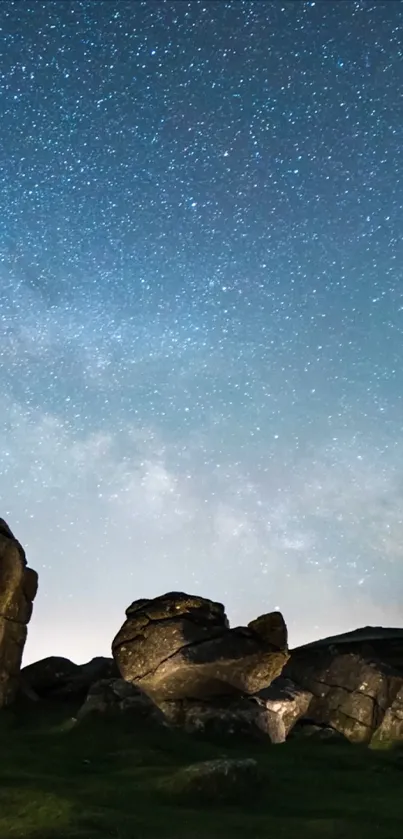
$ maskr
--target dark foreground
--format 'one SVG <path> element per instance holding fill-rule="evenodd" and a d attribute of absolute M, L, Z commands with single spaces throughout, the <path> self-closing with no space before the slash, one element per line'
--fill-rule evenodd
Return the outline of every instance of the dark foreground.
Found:
<path fill-rule="evenodd" d="M 136 722 L 129 718 L 88 720 L 73 730 L 67 722 L 74 710 L 67 708 L 52 709 L 43 707 L 39 710 L 0 712 L 1 755 L 0 778 L 0 839 L 168 839 L 320 839 L 401 839 L 403 823 L 403 751 L 376 752 L 337 741 L 315 741 L 310 738 L 296 738 L 281 746 L 247 742 L 202 742 L 175 732 Z M 175 781 L 187 764 L 223 757 L 253 757 L 258 760 L 263 786 L 236 792 L 235 800 L 222 803 L 197 798 L 188 799 Z"/>

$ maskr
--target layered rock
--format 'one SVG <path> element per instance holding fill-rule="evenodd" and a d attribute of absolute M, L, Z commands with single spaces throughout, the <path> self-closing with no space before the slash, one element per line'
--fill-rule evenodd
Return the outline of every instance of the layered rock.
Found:
<path fill-rule="evenodd" d="M 26 641 L 28 624 L 31 617 L 33 604 L 37 592 L 38 578 L 36 572 L 28 568 L 24 550 L 4 520 L 0 518 L 0 708 L 12 702 L 17 692 L 20 669 L 24 646 Z"/>
<path fill-rule="evenodd" d="M 113 655 L 123 678 L 140 687 L 157 702 L 180 699 L 203 699 L 231 694 L 252 694 L 271 683 L 281 672 L 288 658 L 286 626 L 280 612 L 262 616 L 248 626 L 230 629 L 223 605 L 207 599 L 176 592 L 171 592 L 155 599 L 134 601 L 126 612 L 127 618 L 112 644 Z"/>

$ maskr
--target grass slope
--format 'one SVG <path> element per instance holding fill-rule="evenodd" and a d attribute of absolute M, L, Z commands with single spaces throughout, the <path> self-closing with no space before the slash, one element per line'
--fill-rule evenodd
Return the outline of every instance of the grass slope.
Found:
<path fill-rule="evenodd" d="M 0 712 L 1 761 L 0 766 L 0 839 L 164 839 L 296 839 L 401 839 L 403 819 L 403 752 L 376 752 L 334 741 L 321 742 L 296 738 L 281 746 L 246 742 L 204 742 L 173 731 L 152 728 L 129 717 L 87 721 L 73 730 L 64 724 L 74 712 L 72 708 L 43 706 L 34 710 Z M 218 807 L 196 802 L 177 801 L 166 792 L 173 774 L 189 764 L 221 757 L 255 757 L 265 778 L 264 794 L 236 804 Z"/>

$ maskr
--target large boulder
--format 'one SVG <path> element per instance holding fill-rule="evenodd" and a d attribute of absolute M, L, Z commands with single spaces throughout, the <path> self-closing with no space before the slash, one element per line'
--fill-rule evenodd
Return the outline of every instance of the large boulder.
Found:
<path fill-rule="evenodd" d="M 33 602 L 37 592 L 38 580 L 36 572 L 28 568 L 24 550 L 4 520 L 0 518 L 0 708 L 12 702 L 17 692 L 21 661 L 27 636 L 27 627 L 32 614 Z"/>
<path fill-rule="evenodd" d="M 200 699 L 237 693 L 252 694 L 271 683 L 281 672 L 288 658 L 286 626 L 281 615 L 276 613 L 259 618 L 250 626 L 230 629 L 223 605 L 204 598 L 181 593 L 172 592 L 150 600 L 143 599 L 133 602 L 126 612 L 127 619 L 112 643 L 112 652 L 123 679 L 139 686 L 157 702 L 185 698 Z"/>
<path fill-rule="evenodd" d="M 403 740 L 403 718 L 401 700 L 403 685 L 403 673 L 372 657 L 366 657 L 353 652 L 339 652 L 337 647 L 325 645 L 308 645 L 293 651 L 283 674 L 290 679 L 303 690 L 310 693 L 312 697 L 304 713 L 305 718 L 316 724 L 329 726 L 341 733 L 350 741 L 370 743 L 378 731 L 378 739 L 393 738 L 397 740 Z"/>

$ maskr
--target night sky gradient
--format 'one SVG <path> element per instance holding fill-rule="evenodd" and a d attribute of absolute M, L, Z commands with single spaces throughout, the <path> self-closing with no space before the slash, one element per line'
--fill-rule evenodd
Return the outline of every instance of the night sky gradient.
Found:
<path fill-rule="evenodd" d="M 403 4 L 398 0 L 178 2 L 4 0 L 0 5 L 0 166 L 1 188 L 0 241 L 0 511 L 25 548 L 41 579 L 24 660 L 60 653 L 79 661 L 108 651 L 131 600 L 178 588 L 224 601 L 232 624 L 245 623 L 265 611 L 280 607 L 287 621 L 292 645 L 365 624 L 403 625 Z"/>

